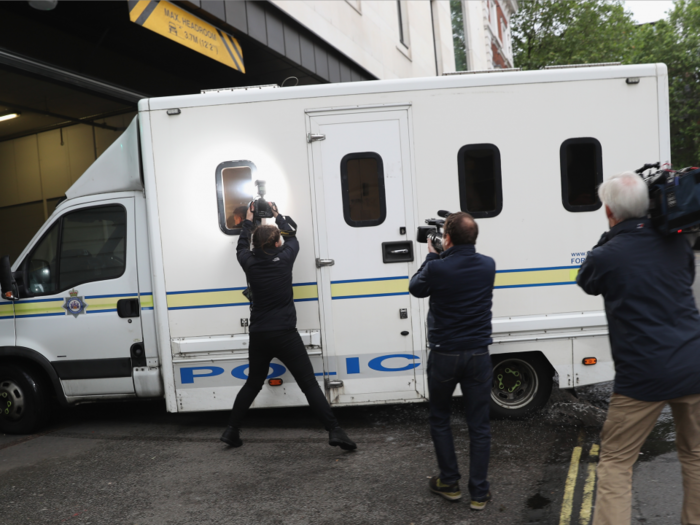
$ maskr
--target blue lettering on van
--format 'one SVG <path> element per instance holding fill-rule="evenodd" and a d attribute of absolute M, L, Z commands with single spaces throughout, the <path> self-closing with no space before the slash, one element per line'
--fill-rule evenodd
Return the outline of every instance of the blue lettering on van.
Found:
<path fill-rule="evenodd" d="M 373 370 L 385 372 L 393 372 L 404 371 L 414 369 L 419 366 L 419 363 L 410 363 L 403 367 L 399 368 L 389 368 L 384 366 L 383 362 L 388 359 L 397 358 L 402 358 L 411 360 L 419 358 L 411 354 L 392 354 L 390 355 L 380 356 L 369 361 L 368 365 Z"/>
<path fill-rule="evenodd" d="M 194 378 L 216 376 L 220 375 L 224 373 L 224 369 L 220 367 L 212 366 L 208 366 L 206 367 L 194 367 L 182 368 L 180 369 L 181 379 L 181 383 L 184 384 L 194 383 Z M 193 373 L 200 370 L 206 370 L 210 373 L 198 374 Z"/>
<path fill-rule="evenodd" d="M 571 255 L 571 264 L 581 264 L 585 261 L 586 257 L 586 252 L 572 252 Z"/>
<path fill-rule="evenodd" d="M 236 378 L 244 380 L 244 381 L 248 379 L 247 373 L 246 373 L 249 366 L 248 364 L 236 367 L 232 370 L 231 375 Z M 265 378 L 268 379 L 280 376 L 284 374 L 287 370 L 284 366 L 274 363 L 270 363 L 270 367 L 273 371 Z"/>
<path fill-rule="evenodd" d="M 346 358 L 346 364 L 347 374 L 359 374 L 360 370 L 359 357 L 352 357 L 350 358 Z"/>

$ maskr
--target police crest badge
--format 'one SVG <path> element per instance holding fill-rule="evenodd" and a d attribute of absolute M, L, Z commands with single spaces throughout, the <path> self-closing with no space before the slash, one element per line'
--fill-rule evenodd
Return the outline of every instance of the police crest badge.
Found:
<path fill-rule="evenodd" d="M 62 307 L 65 309 L 68 314 L 72 314 L 76 319 L 80 314 L 84 313 L 87 306 L 82 297 L 78 295 L 78 291 L 74 289 L 69 292 L 70 297 L 66 298 L 64 303 Z"/>

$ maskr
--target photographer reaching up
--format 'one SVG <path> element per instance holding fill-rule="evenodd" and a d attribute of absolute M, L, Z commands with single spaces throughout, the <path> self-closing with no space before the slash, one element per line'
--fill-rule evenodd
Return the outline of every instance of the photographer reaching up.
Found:
<path fill-rule="evenodd" d="M 446 250 L 439 255 L 428 239 L 429 252 L 424 263 L 412 278 L 409 287 L 410 293 L 416 297 L 430 297 L 428 319 L 429 342 L 428 379 L 431 434 L 435 447 L 440 474 L 431 478 L 428 485 L 431 491 L 449 500 L 459 500 L 461 495 L 458 481 L 460 477 L 450 423 L 452 397 L 457 384 L 461 385 L 470 441 L 469 490 L 471 497 L 470 509 L 483 510 L 491 497 L 487 478 L 490 448 L 490 425 L 489 418 L 492 375 L 492 366 L 488 348 L 491 343 L 491 312 L 495 270 L 494 260 L 489 257 L 476 253 L 475 244 L 478 234 L 478 227 L 472 216 L 463 212 L 449 214 L 445 222 L 443 245 Z"/>
<path fill-rule="evenodd" d="M 329 433 L 329 444 L 347 450 L 355 449 L 356 445 L 339 426 L 329 404 L 319 386 L 305 347 L 296 328 L 296 310 L 293 302 L 292 267 L 299 251 L 299 243 L 295 236 L 290 236 L 283 245 L 279 230 L 291 230 L 284 217 L 280 215 L 274 203 L 270 203 L 277 225 L 260 225 L 253 231 L 254 204 L 250 203 L 237 246 L 237 258 L 246 275 L 252 297 L 251 307 L 248 379 L 236 397 L 228 425 L 220 439 L 232 447 L 242 446 L 239 429 L 244 416 L 262 387 L 267 376 L 271 360 L 276 357 L 286 366 L 305 395 L 311 408 Z M 255 249 L 250 250 L 251 237 Z"/>
<path fill-rule="evenodd" d="M 632 470 L 641 448 L 665 405 L 671 406 L 676 428 L 676 445 L 682 467 L 684 499 L 681 521 L 683 525 L 700 525 L 700 319 L 691 288 L 695 274 L 695 259 L 689 243 L 680 235 L 665 236 L 654 228 L 646 217 L 649 204 L 648 188 L 640 176 L 627 172 L 612 177 L 599 187 L 598 194 L 604 206 L 610 228 L 588 254 L 578 274 L 577 283 L 589 295 L 603 295 L 615 372 L 614 388 L 602 434 L 594 518 L 593 525 L 628 525 L 631 520 L 631 498 Z"/>

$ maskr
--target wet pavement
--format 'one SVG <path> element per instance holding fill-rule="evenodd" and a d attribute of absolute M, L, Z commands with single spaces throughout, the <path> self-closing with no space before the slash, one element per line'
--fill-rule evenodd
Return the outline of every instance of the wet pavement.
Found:
<path fill-rule="evenodd" d="M 228 450 L 217 440 L 227 419 L 227 413 L 166 414 L 163 402 L 119 403 L 79 406 L 62 413 L 60 421 L 36 436 L 0 436 L 0 524 L 74 523 L 111 524 L 244 524 L 367 523 L 426 524 L 431 523 L 500 525 L 589 523 L 595 479 L 596 448 L 611 386 L 607 384 L 578 389 L 578 398 L 556 388 L 548 406 L 534 417 L 521 421 L 501 420 L 492 422 L 492 455 L 490 475 L 494 500 L 483 512 L 469 511 L 466 478 L 462 484 L 464 500 L 452 504 L 427 491 L 427 478 L 437 472 L 428 428 L 426 404 L 336 408 L 338 419 L 360 448 L 354 453 L 327 446 L 327 436 L 307 408 L 251 410 L 243 435 L 244 447 Z M 664 411 L 635 468 L 633 524 L 679 524 L 682 495 L 679 465 L 674 450 L 671 411 Z M 458 398 L 454 404 L 454 434 L 462 470 L 466 474 L 468 451 L 467 431 Z"/>

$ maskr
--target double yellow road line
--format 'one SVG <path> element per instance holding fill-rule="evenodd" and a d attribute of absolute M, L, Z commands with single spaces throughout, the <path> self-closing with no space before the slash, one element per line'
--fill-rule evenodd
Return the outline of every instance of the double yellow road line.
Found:
<path fill-rule="evenodd" d="M 560 517 L 559 525 L 571 525 L 571 520 L 574 507 L 574 498 L 579 472 L 580 461 L 583 450 L 581 446 L 576 446 L 573 450 L 569 469 L 566 482 Z M 581 507 L 579 511 L 579 520 L 578 525 L 589 525 L 592 517 L 593 499 L 595 488 L 597 463 L 595 460 L 599 454 L 599 444 L 591 444 L 588 456 L 592 460 L 588 463 L 586 477 L 583 487 L 583 497 Z"/>

